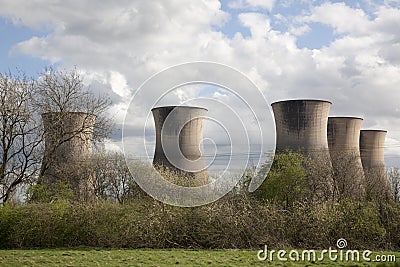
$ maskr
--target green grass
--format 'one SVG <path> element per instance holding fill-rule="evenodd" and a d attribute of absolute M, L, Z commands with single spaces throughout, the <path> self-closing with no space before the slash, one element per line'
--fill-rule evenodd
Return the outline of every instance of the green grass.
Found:
<path fill-rule="evenodd" d="M 103 249 L 81 248 L 79 249 L 48 249 L 26 250 L 0 250 L 0 266 L 105 266 L 317 266 L 400 266 L 400 252 L 378 252 L 385 255 L 395 254 L 397 259 L 397 263 L 382 265 L 365 262 L 356 263 L 352 262 L 344 263 L 346 262 L 337 263 L 326 260 L 322 262 L 313 263 L 309 262 L 300 262 L 298 263 L 273 261 L 275 262 L 258 261 L 257 256 L 257 251 L 253 250 L 185 250 L 181 249 L 167 250 L 143 249 L 123 250 L 113 249 L 111 250 Z"/>

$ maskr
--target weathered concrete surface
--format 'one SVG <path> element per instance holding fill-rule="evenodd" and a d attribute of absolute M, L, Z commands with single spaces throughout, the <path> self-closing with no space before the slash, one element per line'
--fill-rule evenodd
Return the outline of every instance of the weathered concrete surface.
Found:
<path fill-rule="evenodd" d="M 156 130 L 156 143 L 155 152 L 153 160 L 153 165 L 158 168 L 166 179 L 178 184 L 188 186 L 200 186 L 210 182 L 206 166 L 206 162 L 202 154 L 203 150 L 202 144 L 203 134 L 203 127 L 204 117 L 207 111 L 205 108 L 186 106 L 166 106 L 152 109 Z M 178 176 L 178 180 L 171 181 L 172 176 Z"/>
<path fill-rule="evenodd" d="M 383 170 L 385 169 L 384 156 L 384 145 L 387 131 L 379 130 L 361 130 L 360 135 L 360 151 L 361 155 L 362 163 L 365 169 L 376 168 L 380 168 Z"/>
<path fill-rule="evenodd" d="M 90 179 L 93 179 L 94 175 L 91 162 L 93 132 L 96 116 L 91 114 L 76 112 L 69 112 L 63 113 L 57 112 L 43 113 L 42 118 L 45 134 L 45 153 L 42 166 L 42 182 L 50 185 L 60 181 L 68 183 L 78 198 L 82 199 L 86 199 L 90 197 L 92 192 L 91 183 Z"/>
<path fill-rule="evenodd" d="M 362 163 L 364 170 L 366 181 L 366 185 L 367 197 L 370 199 L 392 199 L 392 195 L 389 183 L 387 178 L 386 169 L 384 161 L 384 147 L 387 131 L 381 130 L 361 130 L 360 135 L 360 151 Z"/>
<path fill-rule="evenodd" d="M 317 152 L 322 150 L 329 151 L 327 139 L 327 129 L 328 117 L 331 104 L 330 102 L 321 100 L 288 100 L 273 103 L 272 106 L 275 118 L 277 139 L 276 146 L 276 151 L 281 152 L 287 149 L 295 151 L 301 151 L 305 153 L 313 152 Z"/>
<path fill-rule="evenodd" d="M 328 144 L 333 167 L 335 171 L 334 174 L 337 192 L 339 194 L 338 198 L 352 198 L 362 200 L 365 196 L 365 178 L 361 160 L 359 143 L 360 137 L 360 132 L 363 119 L 354 117 L 328 117 Z"/>

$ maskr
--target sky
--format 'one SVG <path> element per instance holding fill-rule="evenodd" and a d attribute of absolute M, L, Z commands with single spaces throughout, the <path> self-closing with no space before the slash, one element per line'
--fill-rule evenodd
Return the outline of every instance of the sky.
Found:
<path fill-rule="evenodd" d="M 159 0 L 146 1 L 134 0 L 106 1 L 0 0 L 0 72 L 19 69 L 36 78 L 48 65 L 63 69 L 77 68 L 88 86 L 96 93 L 108 94 L 113 102 L 110 113 L 114 118 L 117 130 L 106 143 L 107 149 L 114 150 L 122 149 L 121 139 L 123 123 L 133 96 L 150 77 L 171 66 L 194 61 L 208 61 L 230 66 L 247 76 L 258 88 L 269 103 L 280 100 L 301 98 L 324 99 L 333 102 L 329 115 L 338 116 L 358 116 L 364 118 L 363 129 L 383 129 L 388 131 L 385 147 L 385 158 L 387 165 L 400 167 L 400 0 L 327 1 L 323 0 L 173 0 L 169 1 Z M 160 100 L 159 104 L 197 103 L 196 98 L 205 97 L 224 104 L 241 114 L 246 114 L 246 107 L 240 104 L 238 96 L 222 88 L 209 85 L 197 86 L 192 85 L 178 88 Z M 148 118 L 149 110 L 141 110 L 141 103 L 134 102 L 137 118 L 127 121 L 124 136 L 132 145 L 132 154 L 138 157 L 147 157 L 139 147 L 143 140 L 143 128 L 154 129 L 151 119 L 144 127 L 143 122 Z M 227 142 L 226 135 L 215 135 L 222 129 L 212 125 L 205 129 L 205 137 L 216 138 L 216 145 Z M 209 112 L 218 118 L 229 118 L 227 111 L 209 108 Z M 254 105 L 253 109 L 259 114 L 271 115 L 267 105 Z M 145 102 L 162 92 L 148 89 L 140 101 Z M 241 92 L 241 96 L 252 101 L 258 97 L 250 90 Z M 149 154 L 152 150 L 152 138 L 149 134 Z M 249 130 L 249 135 L 258 134 L 255 128 Z M 266 139 L 272 139 L 272 135 L 266 134 Z"/>

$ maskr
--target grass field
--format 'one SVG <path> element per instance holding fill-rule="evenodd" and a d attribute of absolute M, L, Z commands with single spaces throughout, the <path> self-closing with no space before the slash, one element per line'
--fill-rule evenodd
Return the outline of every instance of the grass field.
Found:
<path fill-rule="evenodd" d="M 381 264 L 369 262 L 332 262 L 328 260 L 314 263 L 310 262 L 280 262 L 276 260 L 274 262 L 260 261 L 257 258 L 257 251 L 253 250 L 185 250 L 178 249 L 170 250 L 159 250 L 141 249 L 127 250 L 82 248 L 80 249 L 48 249 L 26 250 L 0 250 L 0 266 L 88 266 L 313 266 L 317 265 L 322 266 L 400 266 L 400 252 L 378 252 L 381 254 L 395 254 L 397 259 L 396 263 Z M 372 259 L 377 252 L 374 252 L 371 257 Z"/>

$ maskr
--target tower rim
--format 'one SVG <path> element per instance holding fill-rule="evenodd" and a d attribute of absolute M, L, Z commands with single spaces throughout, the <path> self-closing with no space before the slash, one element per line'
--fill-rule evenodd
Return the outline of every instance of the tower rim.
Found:
<path fill-rule="evenodd" d="M 320 102 L 332 104 L 332 102 L 327 100 L 319 99 L 289 99 L 287 100 L 283 100 L 277 101 L 272 103 L 271 106 L 282 103 L 299 102 L 304 102 L 302 101 L 311 102 Z"/>
<path fill-rule="evenodd" d="M 171 108 L 173 109 L 178 108 L 182 108 L 197 109 L 201 109 L 207 111 L 208 111 L 208 109 L 203 107 L 197 106 L 179 105 L 169 105 L 165 106 L 160 106 L 152 108 L 151 111 L 152 111 L 165 108 Z"/>

